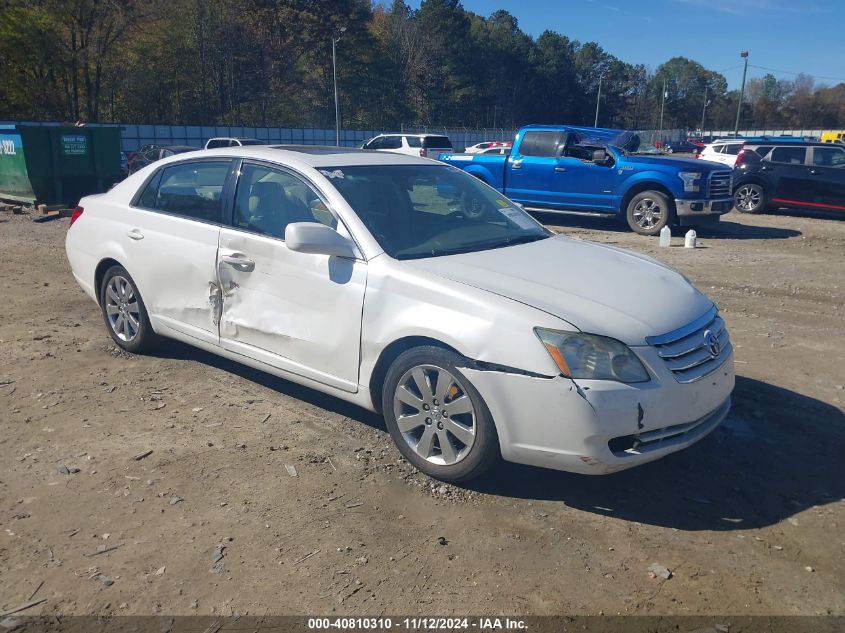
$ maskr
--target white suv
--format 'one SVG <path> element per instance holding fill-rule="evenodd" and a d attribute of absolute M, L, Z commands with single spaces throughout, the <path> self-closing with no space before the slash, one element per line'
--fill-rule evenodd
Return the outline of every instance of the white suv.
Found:
<path fill-rule="evenodd" d="M 450 153 L 454 151 L 450 140 L 447 136 L 424 134 L 382 134 L 362 144 L 362 149 L 368 150 L 387 151 L 413 156 L 437 159 L 441 153 Z"/>
<path fill-rule="evenodd" d="M 706 145 L 698 156 L 699 159 L 706 160 L 719 163 L 734 168 L 737 158 L 745 143 L 743 139 L 721 139 Z"/>

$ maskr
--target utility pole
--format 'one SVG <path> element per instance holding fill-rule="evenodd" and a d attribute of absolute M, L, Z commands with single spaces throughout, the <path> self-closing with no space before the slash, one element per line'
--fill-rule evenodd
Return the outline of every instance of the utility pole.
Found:
<path fill-rule="evenodd" d="M 599 78 L 597 98 L 596 105 L 595 119 L 594 123 L 594 127 L 598 128 L 599 106 L 600 106 L 601 90 L 602 81 L 604 76 L 602 72 Z"/>
<path fill-rule="evenodd" d="M 663 82 L 662 95 L 660 116 L 659 131 L 659 140 L 662 146 L 663 141 L 662 138 L 663 129 L 664 111 L 666 95 L 667 95 L 666 88 L 666 81 L 664 78 Z"/>
<path fill-rule="evenodd" d="M 333 74 L 334 96 L 335 109 L 336 127 L 336 146 L 340 147 L 339 138 L 339 106 L 337 82 L 336 61 L 336 44 L 341 40 L 341 36 L 347 28 L 344 26 L 340 27 L 338 35 L 332 37 L 332 58 Z"/>
<path fill-rule="evenodd" d="M 703 107 L 701 123 L 700 130 L 703 137 L 704 128 L 705 124 L 706 108 L 708 107 L 709 103 L 707 96 L 708 94 L 708 86 L 705 86 Z"/>
<path fill-rule="evenodd" d="M 748 64 L 748 56 L 749 54 L 747 50 L 742 50 L 740 55 L 744 60 L 744 67 L 742 79 L 741 90 L 738 103 L 736 119 L 734 133 L 734 137 L 738 136 L 738 131 L 742 104 L 744 96 L 744 89 L 746 81 L 746 76 Z"/>

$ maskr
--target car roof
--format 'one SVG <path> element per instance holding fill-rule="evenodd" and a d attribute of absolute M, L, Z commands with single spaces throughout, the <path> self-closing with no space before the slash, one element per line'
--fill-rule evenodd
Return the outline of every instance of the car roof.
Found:
<path fill-rule="evenodd" d="M 288 162 L 316 168 L 367 165 L 444 165 L 433 160 L 396 153 L 343 147 L 310 145 L 253 145 L 245 146 L 199 150 L 203 157 L 223 156 L 230 157 L 251 158 L 276 162 Z"/>

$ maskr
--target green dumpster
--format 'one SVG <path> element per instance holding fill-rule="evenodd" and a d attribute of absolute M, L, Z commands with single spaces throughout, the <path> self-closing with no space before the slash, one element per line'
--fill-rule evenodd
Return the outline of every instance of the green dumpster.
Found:
<path fill-rule="evenodd" d="M 85 195 L 104 192 L 124 177 L 120 164 L 120 129 L 116 127 L 75 127 L 13 125 L 0 127 L 0 199 L 33 204 L 60 204 L 73 206 Z"/>

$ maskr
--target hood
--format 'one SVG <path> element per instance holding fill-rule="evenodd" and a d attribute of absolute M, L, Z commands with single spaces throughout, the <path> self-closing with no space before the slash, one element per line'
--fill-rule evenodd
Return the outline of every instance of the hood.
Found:
<path fill-rule="evenodd" d="M 716 165 L 710 164 L 706 161 L 698 159 L 676 158 L 671 156 L 659 155 L 627 155 L 625 158 L 626 162 L 630 163 L 652 165 L 667 165 L 681 169 L 706 173 L 719 169 Z M 728 168 L 721 166 L 723 170 Z"/>
<path fill-rule="evenodd" d="M 631 345 L 646 345 L 645 337 L 667 333 L 685 325 L 707 312 L 713 306 L 712 301 L 692 286 L 681 274 L 650 258 L 620 249 L 573 239 L 559 235 L 532 243 L 471 253 L 404 261 L 404 265 L 430 273 L 528 305 L 562 319 L 581 331 L 612 337 Z"/>

